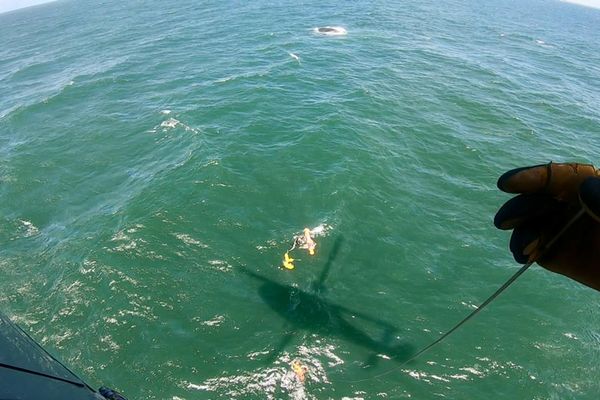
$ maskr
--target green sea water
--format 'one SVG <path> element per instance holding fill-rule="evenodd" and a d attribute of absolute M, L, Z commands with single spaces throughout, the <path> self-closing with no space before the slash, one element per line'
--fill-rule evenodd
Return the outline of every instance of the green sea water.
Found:
<path fill-rule="evenodd" d="M 594 291 L 536 267 L 460 331 L 414 362 L 401 366 L 401 362 L 439 336 L 478 305 L 518 268 L 507 249 L 509 235 L 492 227 L 493 214 L 508 197 L 495 188 L 496 179 L 507 169 L 551 161 L 600 162 L 600 11 L 550 0 L 321 2 L 239 1 L 79 1 L 56 2 L 0 15 L 0 308 L 93 386 L 110 385 L 133 399 L 405 399 L 597 399 L 600 392 L 600 296 Z M 280 269 L 282 256 L 303 227 L 320 227 L 316 256 L 295 250 L 296 270 Z M 328 37 L 314 33 L 317 26 L 342 26 L 348 34 Z M 291 361 L 298 360 L 310 369 L 303 385 L 292 373 Z"/>

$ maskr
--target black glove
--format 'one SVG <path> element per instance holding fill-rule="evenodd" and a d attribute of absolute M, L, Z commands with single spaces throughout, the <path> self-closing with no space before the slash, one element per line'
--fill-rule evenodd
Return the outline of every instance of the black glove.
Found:
<path fill-rule="evenodd" d="M 533 260 L 546 269 L 564 275 L 600 291 L 600 171 L 591 165 L 577 164 L 550 164 L 515 169 L 505 173 L 498 180 L 499 189 L 506 192 L 520 194 L 505 203 L 496 214 L 494 222 L 497 228 L 507 230 L 513 229 L 510 246 L 516 262 L 523 263 Z M 548 244 L 582 208 L 586 211 L 553 245 L 546 249 Z"/>

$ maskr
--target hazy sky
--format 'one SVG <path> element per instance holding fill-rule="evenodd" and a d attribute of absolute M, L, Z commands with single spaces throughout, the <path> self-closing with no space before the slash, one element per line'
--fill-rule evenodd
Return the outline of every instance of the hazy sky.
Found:
<path fill-rule="evenodd" d="M 54 0 L 0 0 L 0 13 L 35 5 L 49 2 Z M 560 0 L 562 1 L 596 8 L 600 8 L 600 0 Z"/>
<path fill-rule="evenodd" d="M 17 9 L 35 5 L 49 2 L 54 0 L 0 0 L 0 13 L 1 13 Z"/>

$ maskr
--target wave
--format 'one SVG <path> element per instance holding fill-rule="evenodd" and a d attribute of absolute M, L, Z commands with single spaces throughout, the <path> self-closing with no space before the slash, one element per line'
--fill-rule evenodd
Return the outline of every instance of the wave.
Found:
<path fill-rule="evenodd" d="M 5 110 L 0 110 L 0 120 L 8 117 L 12 114 L 20 114 L 28 110 L 29 108 L 48 103 L 65 94 L 68 89 L 77 87 L 80 88 L 96 84 L 103 79 L 98 76 L 112 71 L 127 61 L 127 57 L 120 57 L 103 62 L 95 63 L 72 70 L 70 74 L 60 72 L 62 76 L 43 76 L 38 78 L 34 77 L 29 80 L 23 80 L 27 84 L 36 83 L 35 92 L 31 93 L 25 90 L 20 97 L 21 102 L 13 105 Z M 37 68 L 40 64 L 32 64 L 24 67 L 16 71 L 10 76 L 6 78 L 7 81 L 19 79 L 22 74 L 27 74 L 33 69 Z"/>
<path fill-rule="evenodd" d="M 216 79 L 212 81 L 212 84 L 220 84 L 241 79 L 261 78 L 270 74 L 272 69 L 275 65 L 272 65 L 262 70 L 230 75 L 225 77 Z"/>
<path fill-rule="evenodd" d="M 317 27 L 313 28 L 313 31 L 317 34 L 328 36 L 342 36 L 347 34 L 347 30 L 345 28 L 338 26 L 326 26 L 324 27 Z"/>
<path fill-rule="evenodd" d="M 199 384 L 186 381 L 181 384 L 189 390 L 211 392 L 230 398 L 249 395 L 257 395 L 269 399 L 276 399 L 283 392 L 292 399 L 317 399 L 308 392 L 305 385 L 315 384 L 330 384 L 326 370 L 344 364 L 343 360 L 333 352 L 337 349 L 332 345 L 318 345 L 312 346 L 300 345 L 293 354 L 286 352 L 282 353 L 269 367 L 262 367 L 235 375 L 226 375 L 215 378 L 210 378 Z M 299 362 L 308 369 L 304 381 L 294 372 L 293 364 Z M 252 361 L 268 355 L 269 351 L 260 351 L 246 354 L 247 358 Z"/>
<path fill-rule="evenodd" d="M 151 133 L 156 133 L 159 129 L 164 132 L 177 128 L 180 128 L 187 132 L 197 133 L 201 132 L 197 129 L 189 126 L 175 118 L 171 117 L 163 121 L 148 131 Z M 172 112 L 169 110 L 162 110 L 160 114 L 168 115 Z"/>

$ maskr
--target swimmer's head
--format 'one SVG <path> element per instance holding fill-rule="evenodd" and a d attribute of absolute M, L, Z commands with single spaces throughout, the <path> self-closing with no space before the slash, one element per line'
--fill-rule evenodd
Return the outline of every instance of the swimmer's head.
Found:
<path fill-rule="evenodd" d="M 310 229 L 308 228 L 304 228 L 304 233 L 305 235 L 309 235 L 310 233 Z"/>

